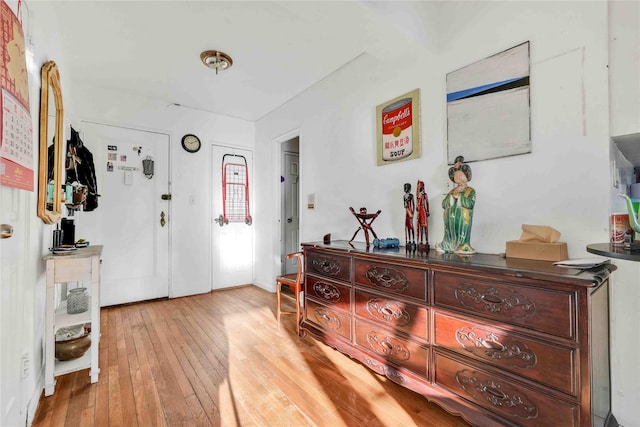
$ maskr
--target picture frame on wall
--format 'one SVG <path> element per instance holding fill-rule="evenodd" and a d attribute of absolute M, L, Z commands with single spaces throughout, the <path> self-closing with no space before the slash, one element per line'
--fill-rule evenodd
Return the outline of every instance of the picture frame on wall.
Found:
<path fill-rule="evenodd" d="M 421 156 L 420 126 L 420 92 L 418 88 L 381 104 L 376 107 L 376 131 L 377 165 L 380 166 L 418 158 Z"/>
<path fill-rule="evenodd" d="M 530 112 L 530 44 L 528 41 L 449 73 L 446 77 L 447 109 L 447 141 L 448 163 L 453 164 L 457 156 L 462 155 L 467 162 L 484 160 L 530 153 L 531 149 Z"/>

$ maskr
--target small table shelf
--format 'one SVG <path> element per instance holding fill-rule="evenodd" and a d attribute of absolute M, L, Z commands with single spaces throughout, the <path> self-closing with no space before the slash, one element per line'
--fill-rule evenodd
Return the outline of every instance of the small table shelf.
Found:
<path fill-rule="evenodd" d="M 614 245 L 610 243 L 595 243 L 587 245 L 587 252 L 603 256 L 633 261 L 640 261 L 640 249 L 636 249 L 637 245 L 636 243 L 632 248 L 625 248 L 624 246 Z"/>
<path fill-rule="evenodd" d="M 52 395 L 55 390 L 55 377 L 83 369 L 90 368 L 89 374 L 93 383 L 98 382 L 99 368 L 98 361 L 100 334 L 100 259 L 102 251 L 102 245 L 97 245 L 79 249 L 70 254 L 60 255 L 51 254 L 44 257 L 46 264 L 46 305 L 45 320 L 46 328 L 44 336 L 45 342 L 45 382 L 44 387 L 46 396 Z M 91 323 L 91 347 L 84 355 L 78 358 L 66 361 L 55 360 L 55 333 L 59 328 Z M 68 282 L 91 282 L 83 286 L 88 288 L 90 294 L 88 311 L 76 314 L 68 314 L 66 310 L 67 301 L 59 301 L 57 286 Z"/>

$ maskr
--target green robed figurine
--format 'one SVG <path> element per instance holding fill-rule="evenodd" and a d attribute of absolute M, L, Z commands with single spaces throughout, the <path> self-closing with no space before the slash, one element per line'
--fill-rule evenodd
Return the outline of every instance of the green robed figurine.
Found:
<path fill-rule="evenodd" d="M 448 170 L 449 178 L 456 185 L 447 195 L 442 202 L 444 223 L 444 238 L 442 242 L 436 244 L 436 252 L 467 254 L 472 254 L 476 251 L 470 246 L 470 238 L 476 194 L 475 190 L 466 184 L 471 180 L 472 175 L 471 169 L 464 161 L 463 155 L 455 158 L 455 164 Z"/>

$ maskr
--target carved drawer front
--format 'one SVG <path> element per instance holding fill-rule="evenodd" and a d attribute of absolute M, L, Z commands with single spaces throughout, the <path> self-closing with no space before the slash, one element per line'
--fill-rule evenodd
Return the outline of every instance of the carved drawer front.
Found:
<path fill-rule="evenodd" d="M 346 256 L 338 256 L 324 252 L 320 253 L 309 249 L 306 253 L 306 271 L 332 278 L 350 282 L 351 278 L 351 258 Z"/>
<path fill-rule="evenodd" d="M 478 369 L 472 366 L 461 363 L 435 352 L 435 383 L 472 402 L 519 425 L 535 427 L 546 426 L 578 426 L 579 414 L 579 407 L 535 391 L 530 387 L 493 374 L 490 370 Z"/>
<path fill-rule="evenodd" d="M 350 311 L 350 288 L 332 281 L 317 278 L 313 276 L 307 275 L 305 283 L 305 295 L 318 300 L 324 304 L 333 308 L 337 307 L 348 312 Z"/>
<path fill-rule="evenodd" d="M 356 299 L 355 312 L 359 316 L 378 323 L 383 324 L 392 329 L 396 329 L 418 337 L 423 340 L 429 340 L 428 329 L 428 309 L 411 304 L 390 299 L 356 290 Z"/>
<path fill-rule="evenodd" d="M 378 290 L 408 297 L 421 301 L 427 301 L 426 270 L 408 268 L 395 265 L 370 262 L 356 259 L 355 264 L 355 282 L 360 285 L 371 287 Z"/>
<path fill-rule="evenodd" d="M 493 319 L 556 335 L 564 338 L 575 339 L 576 317 L 576 298 L 574 293 L 522 286 L 515 283 L 502 283 L 476 279 L 472 277 L 439 272 L 435 272 L 433 289 L 435 305 L 460 310 Z"/>
<path fill-rule="evenodd" d="M 323 330 L 329 333 L 339 335 L 349 340 L 351 339 L 351 327 L 350 317 L 313 301 L 309 299 L 305 300 L 306 305 L 306 318 Z"/>
<path fill-rule="evenodd" d="M 456 352 L 462 355 L 471 357 L 555 388 L 563 392 L 576 396 L 578 388 L 577 383 L 578 376 L 575 370 L 578 362 L 576 350 L 553 345 L 498 329 L 457 318 L 436 313 L 434 318 L 435 344 Z"/>
<path fill-rule="evenodd" d="M 357 344 L 381 358 L 400 367 L 404 367 L 417 374 L 423 377 L 427 377 L 428 350 L 418 344 L 407 339 L 400 338 L 390 330 L 362 321 L 356 320 L 355 340 Z"/>

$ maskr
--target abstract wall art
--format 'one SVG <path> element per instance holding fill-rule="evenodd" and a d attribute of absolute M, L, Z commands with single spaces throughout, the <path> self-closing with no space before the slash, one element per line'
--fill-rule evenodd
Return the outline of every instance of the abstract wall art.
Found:
<path fill-rule="evenodd" d="M 462 155 L 469 162 L 523 154 L 531 152 L 530 120 L 530 46 L 528 41 L 514 47 L 449 73 L 446 77 L 447 105 L 447 141 L 448 163 L 453 164 L 456 157 Z"/>

